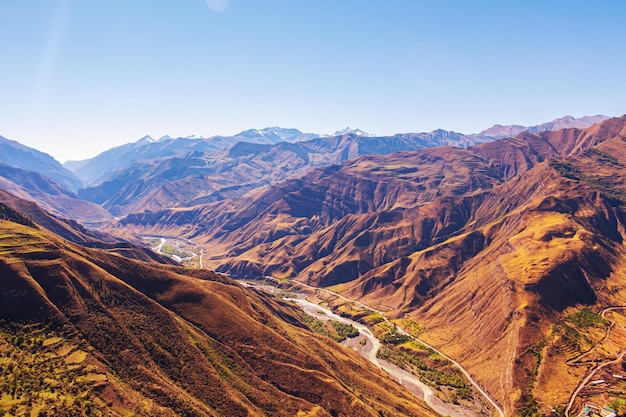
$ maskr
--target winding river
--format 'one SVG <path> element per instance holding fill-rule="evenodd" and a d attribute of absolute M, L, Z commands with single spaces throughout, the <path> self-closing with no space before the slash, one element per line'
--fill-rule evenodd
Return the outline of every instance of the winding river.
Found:
<path fill-rule="evenodd" d="M 333 319 L 354 326 L 360 333 L 359 338 L 348 339 L 341 344 L 356 349 L 358 353 L 399 381 L 403 385 L 412 393 L 422 399 L 432 408 L 438 413 L 444 416 L 459 417 L 463 417 L 478 416 L 478 414 L 470 410 L 463 407 L 444 402 L 437 397 L 429 386 L 420 381 L 414 374 L 404 370 L 397 366 L 386 361 L 379 359 L 376 355 L 380 347 L 380 342 L 365 325 L 345 317 L 339 316 L 327 308 L 311 302 L 303 298 L 303 295 L 298 294 L 298 298 L 290 298 L 288 299 L 296 303 L 307 313 L 321 320 L 326 320 Z M 366 341 L 363 345 L 364 338 Z"/>

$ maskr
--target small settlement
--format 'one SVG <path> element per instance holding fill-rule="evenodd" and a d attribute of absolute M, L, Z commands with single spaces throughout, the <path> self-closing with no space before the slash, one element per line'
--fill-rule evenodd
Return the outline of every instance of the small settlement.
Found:
<path fill-rule="evenodd" d="M 602 407 L 597 406 L 592 404 L 585 404 L 583 408 L 578 416 L 581 417 L 617 417 L 616 410 L 606 406 Z"/>

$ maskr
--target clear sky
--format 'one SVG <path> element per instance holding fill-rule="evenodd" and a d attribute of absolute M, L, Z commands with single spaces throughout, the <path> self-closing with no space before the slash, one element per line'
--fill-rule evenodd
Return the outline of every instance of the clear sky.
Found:
<path fill-rule="evenodd" d="M 430 131 L 439 128 L 471 134 L 497 123 L 532 125 L 569 114 L 576 117 L 598 114 L 617 116 L 626 113 L 626 1 L 528 0 L 161 0 L 0 0 L 0 134 L 53 155 L 60 161 L 89 158 L 106 149 L 144 137 L 231 134 L 247 129 L 271 126 L 294 127 L 310 132 L 330 133 L 347 126 L 378 134 Z"/>

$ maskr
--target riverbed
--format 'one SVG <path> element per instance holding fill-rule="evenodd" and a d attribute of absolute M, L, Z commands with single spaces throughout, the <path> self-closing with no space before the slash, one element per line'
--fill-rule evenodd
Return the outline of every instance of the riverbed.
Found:
<path fill-rule="evenodd" d="M 307 313 L 321 320 L 336 320 L 354 326 L 361 334 L 357 337 L 347 339 L 340 344 L 355 350 L 362 356 L 393 377 L 408 390 L 419 398 L 423 399 L 430 407 L 443 416 L 460 417 L 476 417 L 480 414 L 466 408 L 445 402 L 435 395 L 432 389 L 421 381 L 413 374 L 389 362 L 379 359 L 376 355 L 380 347 L 380 342 L 365 325 L 345 317 L 338 315 L 327 308 L 306 300 L 304 294 L 296 294 L 297 298 L 288 298 L 298 305 Z"/>

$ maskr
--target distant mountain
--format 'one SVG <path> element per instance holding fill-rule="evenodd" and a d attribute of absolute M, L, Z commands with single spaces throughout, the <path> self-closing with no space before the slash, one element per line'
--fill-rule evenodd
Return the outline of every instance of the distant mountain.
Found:
<path fill-rule="evenodd" d="M 304 133 L 296 129 L 290 128 L 271 127 L 260 130 L 250 129 L 239 133 L 233 136 L 245 142 L 275 144 L 281 142 L 288 142 L 292 143 L 312 139 L 320 136 L 321 135 L 310 133 Z"/>
<path fill-rule="evenodd" d="M 621 384 L 612 374 L 624 372 L 616 354 L 594 349 L 593 356 L 584 357 L 594 345 L 617 343 L 624 333 L 611 335 L 609 322 L 598 313 L 609 307 L 625 304 L 626 250 L 626 115 L 588 127 L 530 133 L 466 148 L 438 147 L 385 155 L 364 155 L 339 165 L 319 168 L 238 199 L 173 210 L 132 214 L 120 220 L 117 226 L 131 233 L 167 234 L 195 239 L 210 255 L 205 264 L 233 275 L 273 276 L 325 287 L 378 308 L 401 320 L 410 317 L 421 326 L 420 337 L 447 353 L 463 364 L 511 415 L 523 414 L 534 407 L 547 415 L 555 405 L 565 406 L 587 373 L 588 366 L 600 354 L 608 367 L 601 375 Z M 581 398 L 601 401 L 603 390 L 585 390 Z"/>
<path fill-rule="evenodd" d="M 400 134 L 389 137 L 369 137 L 353 134 L 331 137 L 324 137 L 294 143 L 280 142 L 275 145 L 240 142 L 224 151 L 204 153 L 197 151 L 168 158 L 160 158 L 138 162 L 118 172 L 102 183 L 79 191 L 79 197 L 101 205 L 115 215 L 119 215 L 148 210 L 154 211 L 172 207 L 183 207 L 240 197 L 252 191 L 304 173 L 312 168 L 341 163 L 364 154 L 385 154 L 441 145 L 451 145 L 463 147 L 474 144 L 479 140 L 452 132 L 438 130 L 430 133 L 410 134 Z"/>
<path fill-rule="evenodd" d="M 32 148 L 28 147 L 17 142 L 0 136 L 0 162 L 15 167 L 30 171 L 34 171 L 50 178 L 54 179 L 60 183 L 67 189 L 73 191 L 77 191 L 82 185 L 81 181 L 69 170 L 65 168 L 57 161 L 49 155 Z"/>
<path fill-rule="evenodd" d="M 60 217 L 73 219 L 82 223 L 95 225 L 107 222 L 112 219 L 111 214 L 101 207 L 91 202 L 80 199 L 76 194 L 67 190 L 58 182 L 37 172 L 23 169 L 0 163 L 0 189 L 7 191 L 21 198 L 36 202 L 46 210 Z"/>
<path fill-rule="evenodd" d="M 329 136 L 340 136 L 346 134 L 353 134 L 358 136 L 369 137 L 373 137 L 377 135 L 370 134 L 361 130 L 357 128 L 356 129 L 352 129 L 349 127 L 344 128 L 344 129 L 337 131 L 332 135 Z"/>
<path fill-rule="evenodd" d="M 321 138 L 339 137 L 348 134 L 364 138 L 369 137 L 390 138 L 404 138 L 430 135 L 425 146 L 437 146 L 446 144 L 452 146 L 469 146 L 504 137 L 511 137 L 527 130 L 533 132 L 560 129 L 566 127 L 585 127 L 607 118 L 603 116 L 588 116 L 578 119 L 568 116 L 554 121 L 531 127 L 498 125 L 474 135 L 464 135 L 452 132 L 445 134 L 463 136 L 460 142 L 456 139 L 443 137 L 441 142 L 434 141 L 432 133 L 446 131 L 440 130 L 430 133 L 411 133 L 388 136 L 376 136 L 357 129 L 346 128 L 337 131 L 332 135 L 323 135 L 311 133 L 304 133 L 297 129 L 290 128 L 272 127 L 261 129 L 251 129 L 240 132 L 232 136 L 221 136 L 205 137 L 193 135 L 185 137 L 173 138 L 167 135 L 157 139 L 146 136 L 135 142 L 110 149 L 93 158 L 80 161 L 68 161 L 63 166 L 75 174 L 88 187 L 94 186 L 111 179 L 118 172 L 137 162 L 183 155 L 197 151 L 205 153 L 220 151 L 232 146 L 239 142 L 274 145 L 282 142 L 295 143 Z M 401 150 L 413 150 L 417 147 L 408 147 Z"/>
<path fill-rule="evenodd" d="M 133 415 L 163 417 L 188 416 L 312 416 L 329 417 L 396 416 L 435 417 L 434 412 L 389 376 L 354 352 L 308 330 L 301 310 L 278 297 L 243 287 L 230 279 L 206 270 L 193 270 L 146 261 L 140 262 L 104 250 L 87 248 L 65 240 L 27 220 L 25 216 L 0 203 L 0 344 L 3 355 L 3 377 L 0 381 L 6 410 L 12 407 L 11 415 L 30 415 L 32 410 L 44 410 L 45 415 L 66 416 L 95 415 Z"/>
<path fill-rule="evenodd" d="M 124 169 L 137 162 L 151 160 L 157 158 L 166 158 L 198 151 L 206 153 L 225 149 L 241 141 L 262 144 L 275 144 L 281 142 L 293 142 L 309 139 L 318 135 L 303 133 L 296 129 L 286 129 L 274 127 L 260 130 L 252 129 L 241 132 L 231 137 L 216 136 L 207 138 L 193 135 L 186 137 L 173 138 L 167 135 L 157 139 L 146 136 L 135 142 L 116 147 L 106 151 L 91 159 L 80 161 L 67 161 L 64 166 L 74 172 L 88 186 L 96 185 L 111 178 L 118 171 Z"/>
<path fill-rule="evenodd" d="M 121 170 L 138 161 L 170 157 L 183 153 L 196 151 L 207 152 L 219 150 L 235 144 L 238 140 L 233 138 L 219 137 L 196 139 L 198 138 L 176 138 L 164 137 L 159 140 L 155 140 L 149 136 L 146 136 L 135 142 L 112 148 L 91 159 L 80 161 L 67 161 L 64 166 L 73 171 L 87 186 L 97 184 L 107 179 L 117 171 Z"/>
<path fill-rule="evenodd" d="M 577 119 L 570 116 L 566 116 L 538 125 L 533 126 L 509 125 L 504 126 L 497 124 L 488 129 L 482 131 L 474 136 L 479 138 L 490 139 L 500 139 L 508 137 L 514 137 L 523 132 L 528 131 L 534 133 L 545 131 L 550 131 L 568 128 L 586 128 L 609 118 L 600 114 L 595 116 L 585 116 Z"/>

